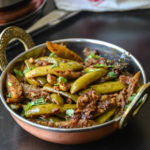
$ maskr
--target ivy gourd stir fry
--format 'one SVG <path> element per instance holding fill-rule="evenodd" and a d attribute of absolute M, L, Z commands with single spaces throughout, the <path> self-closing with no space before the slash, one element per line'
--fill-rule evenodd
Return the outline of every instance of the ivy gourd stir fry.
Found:
<path fill-rule="evenodd" d="M 82 58 L 77 54 L 69 49 L 63 44 L 58 44 L 50 42 L 46 42 L 47 48 L 50 54 L 44 53 L 39 56 L 31 57 L 25 60 L 17 66 L 14 67 L 12 71 L 7 73 L 6 86 L 7 90 L 6 95 L 6 101 L 10 108 L 23 117 L 33 122 L 47 126 L 61 128 L 78 128 L 87 127 L 103 123 L 107 121 L 118 117 L 122 115 L 136 95 L 137 92 L 140 87 L 139 81 L 140 75 L 140 71 L 133 75 L 127 71 L 128 63 L 121 63 L 114 60 L 110 60 L 101 56 L 100 55 L 97 50 L 92 50 L 86 47 L 83 52 L 85 59 Z"/>

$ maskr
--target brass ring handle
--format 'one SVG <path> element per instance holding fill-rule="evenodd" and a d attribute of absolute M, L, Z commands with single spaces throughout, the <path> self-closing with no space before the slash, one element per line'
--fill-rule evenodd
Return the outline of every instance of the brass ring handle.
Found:
<path fill-rule="evenodd" d="M 128 108 L 126 110 L 122 116 L 120 120 L 119 128 L 123 128 L 127 123 L 129 119 L 132 115 L 136 115 L 146 101 L 148 97 L 150 94 L 150 82 L 149 82 L 145 84 L 144 84 L 142 88 L 138 93 L 134 99 L 130 104 Z M 141 103 L 139 105 L 139 101 L 140 99 Z"/>
<path fill-rule="evenodd" d="M 24 46 L 25 47 L 25 51 L 26 51 L 35 45 L 31 37 L 28 33 L 24 32 L 26 31 L 20 28 L 15 26 L 10 26 L 12 27 L 9 27 L 3 30 L 0 35 L 0 69 L 3 71 L 6 67 L 8 63 L 7 61 L 6 54 L 6 48 L 9 42 L 16 39 L 20 41 Z"/>

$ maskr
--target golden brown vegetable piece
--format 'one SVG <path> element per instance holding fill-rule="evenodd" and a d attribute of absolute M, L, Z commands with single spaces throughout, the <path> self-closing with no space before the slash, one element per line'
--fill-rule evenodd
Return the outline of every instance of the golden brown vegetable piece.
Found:
<path fill-rule="evenodd" d="M 124 85 L 119 81 L 111 81 L 107 82 L 93 85 L 92 84 L 91 88 L 96 90 L 96 92 L 100 93 L 101 94 L 107 94 L 116 92 L 121 91 L 124 87 L 125 89 L 125 85 Z M 87 89 L 81 92 L 84 93 L 85 93 L 85 92 L 90 90 L 90 88 L 88 89 Z"/>
<path fill-rule="evenodd" d="M 36 67 L 34 64 L 30 63 L 30 61 L 31 59 L 27 59 L 24 61 L 26 66 L 26 69 L 31 70 Z M 33 59 L 33 58 L 32 58 Z"/>
<path fill-rule="evenodd" d="M 66 83 L 63 83 L 65 84 L 61 83 L 59 85 L 60 90 L 65 91 L 69 91 L 71 87 L 72 83 L 68 83 L 70 82 Z"/>
<path fill-rule="evenodd" d="M 52 102 L 57 104 L 61 106 L 65 103 L 64 102 L 63 98 L 59 95 L 55 93 L 53 93 L 52 92 L 51 97 Z"/>
<path fill-rule="evenodd" d="M 61 112 L 64 112 L 69 109 L 76 109 L 77 108 L 76 104 L 64 104 L 62 108 L 61 107 Z"/>
<path fill-rule="evenodd" d="M 72 84 L 70 92 L 72 93 L 70 94 L 73 94 L 82 89 L 85 89 L 88 85 L 97 80 L 103 76 L 108 72 L 107 69 L 101 68 L 100 70 L 87 73 L 79 78 Z"/>
<path fill-rule="evenodd" d="M 68 69 L 76 71 L 84 69 L 83 68 L 83 67 L 82 63 L 75 61 L 73 61 L 69 60 L 71 61 L 67 60 L 63 59 L 65 60 L 63 61 L 58 64 L 60 68 L 68 68 Z"/>
<path fill-rule="evenodd" d="M 105 123 L 109 118 L 113 116 L 116 110 L 116 108 L 113 108 L 109 110 L 97 118 L 96 119 L 95 121 L 99 124 Z"/>
<path fill-rule="evenodd" d="M 32 85 L 40 86 L 44 86 L 45 83 L 46 85 L 47 81 L 45 77 L 37 77 L 35 78 L 26 78 L 27 82 Z M 35 68 L 36 66 L 35 65 L 30 63 L 29 60 L 26 60 L 24 61 L 26 65 L 24 68 L 24 71 L 22 72 L 26 73 Z M 34 58 L 30 59 L 30 62 L 32 59 Z"/>
<path fill-rule="evenodd" d="M 57 76 L 65 76 L 71 78 L 77 77 L 81 74 L 79 73 L 81 72 L 76 72 L 80 74 L 78 75 L 79 74 L 75 75 L 77 74 L 74 75 L 73 73 L 77 73 L 72 70 L 75 70 L 76 71 L 76 69 L 79 70 L 77 69 L 82 70 L 77 67 L 79 66 L 69 66 L 69 65 L 64 63 L 62 66 L 56 66 L 52 65 L 42 66 L 37 67 L 30 71 L 26 73 L 25 72 L 25 77 L 27 78 L 31 78 L 40 76 L 44 76 L 49 74 L 53 74 Z"/>
<path fill-rule="evenodd" d="M 67 109 L 75 109 L 76 107 L 76 105 L 74 104 L 66 104 L 62 106 L 62 107 L 56 104 L 51 104 L 47 103 L 49 104 L 45 104 L 34 106 L 33 106 L 28 110 L 25 111 L 25 116 L 27 117 L 31 117 L 44 115 L 46 116 L 58 114 L 64 113 Z"/>
<path fill-rule="evenodd" d="M 47 80 L 50 85 L 54 85 L 57 81 L 57 79 L 54 75 L 48 74 L 47 76 Z"/>
<path fill-rule="evenodd" d="M 52 64 L 58 64 L 61 68 L 66 67 L 70 68 L 71 66 L 71 69 L 76 70 L 81 70 L 83 68 L 83 64 L 79 62 L 73 60 L 61 58 L 59 57 L 44 56 L 46 57 L 41 57 L 36 59 L 35 61 L 37 62 L 41 61 L 39 62 L 46 62 Z"/>
<path fill-rule="evenodd" d="M 44 86 L 47 82 L 47 81 L 45 77 L 37 77 L 36 79 L 39 83 L 40 85 L 38 86 Z"/>
<path fill-rule="evenodd" d="M 144 84 L 142 85 L 137 89 L 136 93 L 138 93 L 144 86 Z"/>
<path fill-rule="evenodd" d="M 77 108 L 76 104 L 63 104 L 65 105 L 61 106 L 61 111 L 58 115 L 57 113 L 57 116 L 64 119 L 66 115 L 66 111 L 71 109 L 72 110 L 78 109 Z"/>
<path fill-rule="evenodd" d="M 55 70 L 57 71 L 54 70 L 54 74 L 57 76 L 61 76 L 66 78 L 69 79 L 75 79 L 81 76 L 82 74 L 82 72 L 77 71 L 79 72 L 69 70 L 63 71 L 59 71 Z"/>
<path fill-rule="evenodd" d="M 55 104 L 45 104 L 41 105 L 33 106 L 33 107 L 26 111 L 25 112 L 25 116 L 28 117 L 32 117 L 42 115 L 47 115 L 45 116 L 52 114 L 58 114 L 56 113 L 60 112 L 61 108 L 59 105 Z"/>
<path fill-rule="evenodd" d="M 7 98 L 6 102 L 9 103 L 17 103 L 21 101 L 21 99 L 22 101 L 24 97 L 22 96 L 18 97 L 20 98 L 10 98 L 12 97 L 8 98 Z"/>
<path fill-rule="evenodd" d="M 47 82 L 46 78 L 44 77 L 38 77 L 36 78 L 26 78 L 27 82 L 32 85 L 39 86 L 44 86 Z"/>
<path fill-rule="evenodd" d="M 122 112 L 120 109 L 114 116 L 113 119 L 115 119 L 121 116 Z"/>
<path fill-rule="evenodd" d="M 19 98 L 22 94 L 22 88 L 19 82 L 15 76 L 9 73 L 7 73 L 7 76 L 6 85 L 8 93 L 10 93 L 12 99 L 13 98 Z"/>
<path fill-rule="evenodd" d="M 53 68 L 51 66 L 53 65 L 49 65 L 45 66 L 41 66 L 37 67 L 30 71 L 25 74 L 26 79 L 27 78 L 31 78 L 40 76 L 44 76 L 48 74 L 54 74 L 54 70 L 58 70 L 56 69 L 62 70 L 63 69 L 57 68 L 59 67 L 55 68 L 57 67 Z"/>
<path fill-rule="evenodd" d="M 27 82 L 32 85 L 40 86 L 40 83 L 34 78 L 26 78 Z"/>
<path fill-rule="evenodd" d="M 136 92 L 137 88 L 138 88 L 138 84 L 141 72 L 140 71 L 138 72 L 129 80 L 129 84 L 127 90 L 128 95 L 126 96 L 128 97 L 132 96 L 133 93 Z"/>
<path fill-rule="evenodd" d="M 71 94 L 68 92 L 59 91 L 53 88 L 53 86 L 52 88 L 50 84 L 46 84 L 43 88 L 44 91 L 47 91 L 53 93 L 61 94 L 61 95 L 71 99 L 75 102 L 76 102 L 79 96 L 74 94 Z"/>
<path fill-rule="evenodd" d="M 71 59 L 74 60 L 81 62 L 84 60 L 77 54 L 71 50 L 66 47 L 67 46 L 61 45 L 47 41 L 46 43 L 47 47 L 51 52 L 55 53 L 58 57 Z"/>

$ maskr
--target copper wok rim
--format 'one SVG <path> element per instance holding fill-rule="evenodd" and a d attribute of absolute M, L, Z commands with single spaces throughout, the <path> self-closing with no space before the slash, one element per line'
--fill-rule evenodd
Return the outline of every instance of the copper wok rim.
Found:
<path fill-rule="evenodd" d="M 45 126 L 32 122 L 22 117 L 12 110 L 7 104 L 4 97 L 3 90 L 2 80 L 4 77 L 7 70 L 12 64 L 15 61 L 19 58 L 37 48 L 44 47 L 47 45 L 44 43 L 36 46 L 35 46 L 29 50 L 24 52 L 23 52 L 17 56 L 10 62 L 9 63 L 4 71 L 2 72 L 0 80 L 0 96 L 1 100 L 5 107 L 12 115 L 16 117 L 20 120 L 30 125 L 44 130 L 56 132 L 64 132 L 68 133 L 73 132 L 83 132 L 88 131 L 95 130 L 99 128 L 103 128 L 103 127 L 114 123 L 120 121 L 121 117 L 121 116 L 113 120 L 111 120 L 102 124 L 89 127 L 79 128 L 68 128 L 70 129 L 62 128 L 57 128 Z M 70 38 L 66 39 L 63 39 L 51 41 L 54 42 L 58 43 L 63 42 L 76 42 L 80 43 L 81 42 L 85 42 L 89 43 L 102 45 L 115 49 L 115 51 L 118 51 L 130 57 L 140 69 L 141 72 L 143 77 L 143 82 L 145 85 L 146 81 L 146 76 L 143 68 L 137 59 L 130 53 L 124 49 L 120 47 L 110 43 L 99 40 L 94 39 L 78 38 Z"/>

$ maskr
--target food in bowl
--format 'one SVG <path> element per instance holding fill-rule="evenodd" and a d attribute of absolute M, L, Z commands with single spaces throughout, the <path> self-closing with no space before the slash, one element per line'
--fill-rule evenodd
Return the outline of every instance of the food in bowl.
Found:
<path fill-rule="evenodd" d="M 6 95 L 6 101 L 10 108 L 23 117 L 33 122 L 47 126 L 61 128 L 80 128 L 92 126 L 103 123 L 107 121 L 118 117 L 123 114 L 126 109 L 134 98 L 138 90 L 141 86 L 139 80 L 140 76 L 140 72 L 137 72 L 134 76 L 127 68 L 128 64 L 121 59 L 119 60 L 110 60 L 101 56 L 97 50 L 93 50 L 86 48 L 82 51 L 86 59 L 82 58 L 74 52 L 67 48 L 67 46 L 62 43 L 58 44 L 50 42 L 45 42 L 51 54 L 44 53 L 40 56 L 28 58 L 21 63 L 13 68 L 13 71 L 7 73 L 6 86 L 7 90 Z"/>

